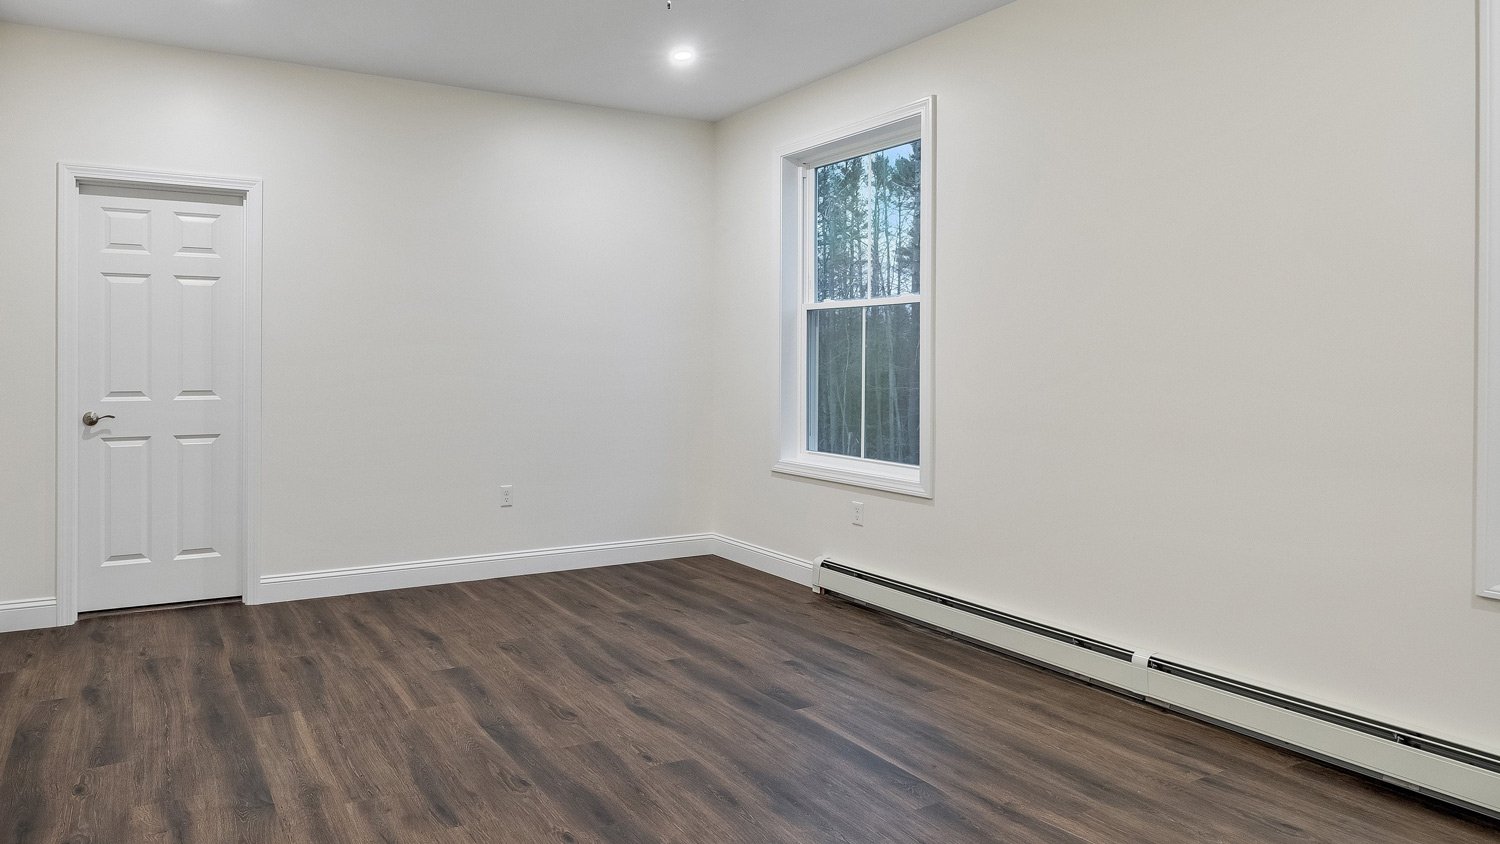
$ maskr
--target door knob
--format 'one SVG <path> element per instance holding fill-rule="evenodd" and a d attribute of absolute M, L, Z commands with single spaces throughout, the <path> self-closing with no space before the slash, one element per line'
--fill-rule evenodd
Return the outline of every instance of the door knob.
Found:
<path fill-rule="evenodd" d="M 111 419 L 116 417 L 112 415 L 99 416 L 92 411 L 88 411 L 83 414 L 82 421 L 85 426 L 91 427 L 97 424 L 104 419 Z"/>

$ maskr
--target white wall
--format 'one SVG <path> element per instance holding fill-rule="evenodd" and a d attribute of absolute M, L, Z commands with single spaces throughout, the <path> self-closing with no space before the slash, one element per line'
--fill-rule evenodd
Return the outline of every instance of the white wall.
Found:
<path fill-rule="evenodd" d="M 694 415 L 708 396 L 704 308 L 711 129 L 703 124 L 0 24 L 0 512 L 0 600 L 53 596 L 56 168 L 59 161 L 262 177 L 265 181 L 263 507 L 259 538 L 265 574 L 651 537 L 702 530 L 708 518 L 693 485 L 707 442 Z M 516 486 L 515 508 L 498 508 L 500 483 Z"/>
<path fill-rule="evenodd" d="M 988 15 L 734 117 L 717 126 L 716 527 L 721 533 L 807 559 L 823 554 L 922 585 L 1500 751 L 1500 604 L 1472 597 L 1475 8 L 1470 2 L 1262 2 L 1019 0 Z M 777 147 L 928 95 L 936 94 L 936 497 L 930 503 L 771 474 L 777 444 Z M 866 527 L 849 524 L 849 501 L 866 502 Z"/>

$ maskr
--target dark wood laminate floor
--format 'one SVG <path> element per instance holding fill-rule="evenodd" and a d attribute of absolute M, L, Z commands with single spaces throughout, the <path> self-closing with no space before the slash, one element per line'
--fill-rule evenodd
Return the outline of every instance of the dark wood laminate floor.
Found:
<path fill-rule="evenodd" d="M 754 842 L 1472 842 L 1500 840 L 1494 824 L 1438 809 L 1367 781 L 834 600 L 714 558 L 692 559 L 255 607 L 230 605 L 91 619 L 67 629 L 0 635 L 0 842 Z"/>

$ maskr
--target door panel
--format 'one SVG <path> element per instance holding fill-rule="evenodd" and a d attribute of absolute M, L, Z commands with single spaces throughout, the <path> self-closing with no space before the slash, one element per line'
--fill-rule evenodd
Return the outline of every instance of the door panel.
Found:
<path fill-rule="evenodd" d="M 82 611 L 207 599 L 241 594 L 240 472 L 244 296 L 244 215 L 240 198 L 193 193 L 83 186 L 79 204 L 79 407 L 107 417 L 91 428 L 79 422 L 78 608 Z"/>
<path fill-rule="evenodd" d="M 114 399 L 148 399 L 146 388 L 149 382 L 151 344 L 149 335 L 151 286 L 149 274 L 103 273 L 107 346 L 105 350 L 106 392 L 104 397 Z"/>
<path fill-rule="evenodd" d="M 104 537 L 102 566 L 149 562 L 150 528 L 149 520 L 151 491 L 150 476 L 150 437 L 107 437 L 100 439 L 103 445 L 100 489 Z"/>
<path fill-rule="evenodd" d="M 178 535 L 174 559 L 203 558 L 223 556 L 214 544 L 218 541 L 215 529 L 216 520 L 215 505 L 220 498 L 215 487 L 216 435 L 192 436 L 179 435 L 174 438 L 177 446 L 179 475 L 178 487 L 180 491 L 177 524 Z"/>

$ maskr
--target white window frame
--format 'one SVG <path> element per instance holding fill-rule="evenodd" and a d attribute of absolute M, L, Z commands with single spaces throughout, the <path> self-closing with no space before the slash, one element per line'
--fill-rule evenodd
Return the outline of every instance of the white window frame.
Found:
<path fill-rule="evenodd" d="M 781 299 L 782 332 L 780 450 L 773 472 L 932 499 L 934 424 L 933 404 L 934 224 L 934 96 L 914 103 L 797 143 L 778 152 L 782 190 Z M 808 451 L 807 313 L 818 308 L 867 305 L 871 300 L 816 302 L 813 291 L 812 260 L 813 171 L 820 166 L 918 139 L 921 143 L 920 252 L 918 266 L 920 285 L 918 294 L 875 300 L 883 304 L 919 303 L 919 361 L 919 465 L 914 465 Z"/>
<path fill-rule="evenodd" d="M 1481 0 L 1479 7 L 1479 121 L 1478 125 L 1479 179 L 1477 248 L 1477 358 L 1476 389 L 1475 592 L 1481 597 L 1500 599 L 1500 135 L 1496 131 L 1496 120 L 1500 115 L 1500 68 L 1494 53 L 1500 45 L 1500 18 L 1493 0 Z"/>

